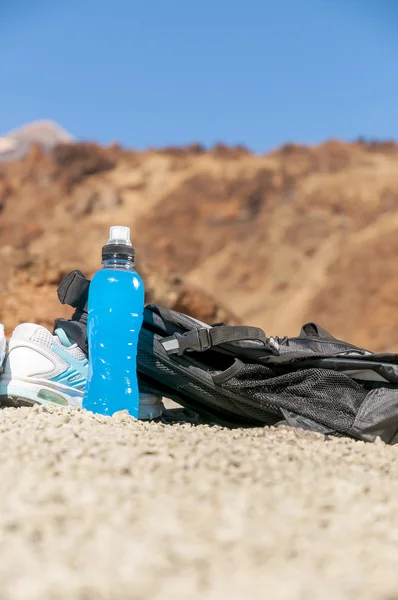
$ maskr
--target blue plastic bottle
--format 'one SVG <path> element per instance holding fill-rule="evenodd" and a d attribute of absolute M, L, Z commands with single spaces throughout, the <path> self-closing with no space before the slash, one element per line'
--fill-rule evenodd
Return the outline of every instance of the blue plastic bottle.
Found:
<path fill-rule="evenodd" d="M 88 378 L 83 403 L 84 408 L 93 412 L 109 416 L 120 410 L 127 410 L 132 417 L 139 418 L 139 394 L 137 377 L 136 358 L 139 333 L 142 325 L 144 304 L 144 286 L 140 277 L 134 269 L 135 251 L 130 240 L 130 231 L 128 227 L 115 226 L 110 228 L 110 239 L 102 250 L 102 268 L 94 275 L 89 289 L 87 330 L 88 334 L 89 358 Z"/>

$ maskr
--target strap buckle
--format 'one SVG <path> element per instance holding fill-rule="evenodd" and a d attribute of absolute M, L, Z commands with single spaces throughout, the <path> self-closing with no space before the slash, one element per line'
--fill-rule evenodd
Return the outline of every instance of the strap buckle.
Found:
<path fill-rule="evenodd" d="M 202 352 L 210 349 L 212 345 L 210 336 L 209 329 L 205 328 L 200 328 L 188 331 L 182 334 L 177 333 L 171 337 L 165 338 L 160 341 L 168 354 L 176 354 L 181 357 L 186 352 Z"/>

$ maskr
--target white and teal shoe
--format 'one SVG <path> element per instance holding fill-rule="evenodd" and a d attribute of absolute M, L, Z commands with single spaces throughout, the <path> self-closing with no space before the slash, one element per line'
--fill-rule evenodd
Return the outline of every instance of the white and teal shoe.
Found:
<path fill-rule="evenodd" d="M 4 325 L 0 323 L 0 373 L 1 373 L 3 369 L 4 361 L 6 354 L 6 348 L 7 344 L 6 339 L 4 332 Z"/>
<path fill-rule="evenodd" d="M 81 407 L 87 378 L 88 364 L 88 359 L 79 346 L 71 341 L 62 328 L 56 329 L 53 336 L 45 327 L 29 323 L 25 323 L 16 327 L 9 343 L 8 354 L 5 360 L 3 373 L 0 377 L 0 404 L 11 404 L 19 406 L 51 402 L 61 405 Z M 141 394 L 140 399 L 140 409 L 139 418 L 144 420 L 155 419 L 162 415 L 164 407 L 160 397 L 149 394 Z M 0 359 L 2 345 L 0 336 Z M 3 353 L 5 355 L 5 343 Z"/>

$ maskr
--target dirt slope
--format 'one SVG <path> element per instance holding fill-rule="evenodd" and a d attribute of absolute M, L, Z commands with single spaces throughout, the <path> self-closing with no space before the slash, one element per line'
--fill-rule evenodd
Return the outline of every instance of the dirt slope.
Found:
<path fill-rule="evenodd" d="M 45 157 L 35 148 L 24 161 L 0 165 L 0 255 L 3 298 L 0 307 L 0 316 L 10 328 L 19 320 L 39 320 L 46 323 L 59 314 L 54 291 L 61 274 L 76 266 L 91 275 L 98 266 L 100 248 L 110 224 L 122 223 L 130 225 L 144 276 L 151 275 L 153 298 L 174 305 L 180 293 L 186 299 L 180 307 L 201 317 L 226 317 L 229 311 L 248 323 L 260 325 L 269 333 L 294 335 L 304 321 L 315 320 L 336 335 L 373 349 L 398 348 L 398 322 L 396 312 L 398 289 L 398 144 L 345 144 L 333 141 L 311 148 L 289 145 L 269 155 L 259 157 L 239 148 L 231 149 L 219 146 L 206 153 L 200 146 L 139 153 L 85 144 L 59 146 Z M 203 290 L 212 297 L 202 297 L 197 290 Z"/>
<path fill-rule="evenodd" d="M 129 165 L 134 163 L 134 156 L 116 150 L 104 150 L 91 144 L 61 145 L 52 153 L 43 155 L 37 146 L 24 161 L 0 165 L 0 258 L 2 267 L 0 271 L 0 321 L 5 322 L 8 334 L 19 322 L 32 321 L 51 327 L 55 317 L 69 316 L 72 310 L 59 304 L 56 293 L 57 286 L 65 274 L 76 267 L 90 277 L 100 265 L 101 247 L 107 238 L 109 226 L 118 222 L 132 226 L 134 232 L 140 203 L 125 205 L 122 196 L 124 187 L 123 169 L 129 176 Z M 165 269 L 161 263 L 149 264 L 137 243 L 138 257 L 137 267 L 145 282 L 147 302 L 155 302 L 195 316 L 208 322 L 237 322 L 237 317 L 214 298 L 212 294 L 189 282 L 176 272 Z M 120 189 L 113 179 L 115 172 L 120 180 Z M 118 174 L 118 161 L 121 165 L 122 175 Z"/>

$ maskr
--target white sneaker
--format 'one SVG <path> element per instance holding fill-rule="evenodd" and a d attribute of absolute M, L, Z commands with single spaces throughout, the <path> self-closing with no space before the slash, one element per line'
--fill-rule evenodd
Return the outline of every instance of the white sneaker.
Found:
<path fill-rule="evenodd" d="M 5 336 L 4 331 L 4 325 L 0 323 L 0 373 L 2 372 L 3 366 L 4 361 L 6 353 L 6 345 L 7 345 Z"/>
<path fill-rule="evenodd" d="M 0 377 L 0 404 L 11 402 L 15 405 L 30 405 L 36 403 L 52 402 L 60 405 L 81 407 L 87 377 L 88 365 L 88 360 L 84 353 L 78 346 L 70 340 L 62 328 L 56 329 L 54 336 L 44 327 L 29 323 L 17 326 L 9 342 L 8 354 L 5 361 L 3 373 Z M 160 397 L 150 394 L 140 394 L 140 409 L 139 418 L 145 420 L 159 418 L 163 413 L 164 407 Z"/>

